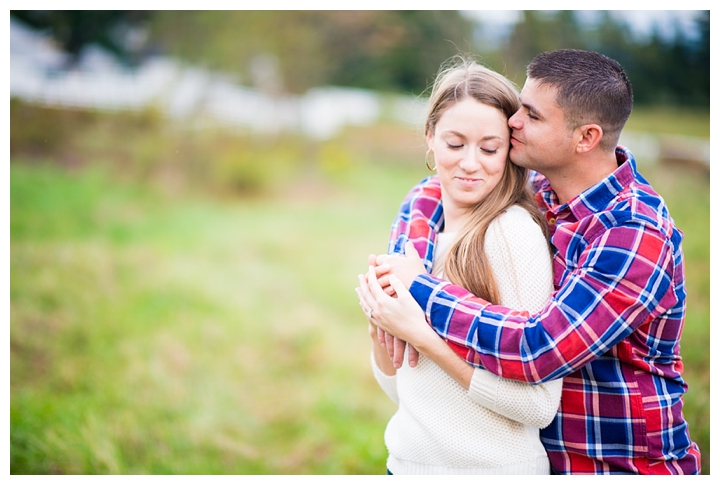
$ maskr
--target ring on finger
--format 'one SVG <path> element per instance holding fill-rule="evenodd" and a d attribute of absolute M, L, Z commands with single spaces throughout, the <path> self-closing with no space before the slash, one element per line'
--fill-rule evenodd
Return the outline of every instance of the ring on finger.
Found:
<path fill-rule="evenodd" d="M 359 302 L 360 305 L 363 311 L 367 318 L 372 318 L 372 309 L 366 311 L 361 302 Z"/>

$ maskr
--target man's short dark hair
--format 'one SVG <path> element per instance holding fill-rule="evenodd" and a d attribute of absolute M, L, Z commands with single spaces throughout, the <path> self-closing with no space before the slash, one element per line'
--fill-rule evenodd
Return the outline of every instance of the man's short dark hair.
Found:
<path fill-rule="evenodd" d="M 622 66 L 616 61 L 597 52 L 569 49 L 564 49 L 543 53 L 535 57 L 527 67 L 527 76 L 542 85 L 548 85 L 557 89 L 556 100 L 559 106 L 564 112 L 566 122 L 572 128 L 590 123 L 599 124 L 603 130 L 603 137 L 599 146 L 605 150 L 613 150 L 617 144 L 621 132 L 632 110 L 633 98 L 632 87 Z"/>

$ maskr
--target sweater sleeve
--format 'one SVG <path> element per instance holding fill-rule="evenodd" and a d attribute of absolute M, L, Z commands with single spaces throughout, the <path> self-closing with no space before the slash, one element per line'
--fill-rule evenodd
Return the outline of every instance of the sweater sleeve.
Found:
<path fill-rule="evenodd" d="M 496 280 L 503 305 L 515 309 L 535 312 L 542 308 L 547 302 L 553 289 L 552 264 L 548 246 L 541 230 L 526 211 L 518 207 L 512 207 L 488 227 L 485 240 L 485 249 Z M 468 393 L 471 399 L 508 418 L 540 428 L 548 426 L 554 418 L 558 410 L 562 388 L 562 380 L 556 380 L 537 385 L 533 385 L 499 377 L 481 368 L 475 368 Z"/>
<path fill-rule="evenodd" d="M 382 372 L 376 363 L 374 355 L 372 351 L 370 356 L 371 360 L 371 365 L 373 372 L 375 378 L 381 388 L 395 404 L 399 404 L 399 399 L 398 397 L 396 375 L 390 376 L 387 375 Z"/>
<path fill-rule="evenodd" d="M 562 380 L 560 379 L 536 385 L 511 380 L 499 377 L 481 368 L 475 368 L 468 392 L 469 397 L 474 401 L 501 415 L 513 420 L 542 429 L 548 426 L 554 419 L 558 411 L 562 390 Z"/>

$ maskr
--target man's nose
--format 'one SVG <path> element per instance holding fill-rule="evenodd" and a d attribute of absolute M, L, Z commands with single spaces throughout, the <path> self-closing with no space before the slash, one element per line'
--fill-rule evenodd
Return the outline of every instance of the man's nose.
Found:
<path fill-rule="evenodd" d="M 522 124 L 520 121 L 519 117 L 516 112 L 515 114 L 510 117 L 508 121 L 508 126 L 512 129 L 516 129 L 518 130 L 522 128 Z"/>

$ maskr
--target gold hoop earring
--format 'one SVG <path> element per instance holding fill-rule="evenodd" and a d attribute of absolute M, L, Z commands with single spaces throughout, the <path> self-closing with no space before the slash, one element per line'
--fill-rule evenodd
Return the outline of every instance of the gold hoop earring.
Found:
<path fill-rule="evenodd" d="M 425 157 L 425 163 L 427 168 L 431 171 L 436 171 L 436 163 L 435 163 L 435 167 L 430 167 L 430 165 L 428 161 L 428 155 L 433 152 L 430 149 L 426 152 Z M 433 160 L 434 162 L 435 162 L 435 160 Z M 434 159 L 434 155 L 433 158 Z"/>

